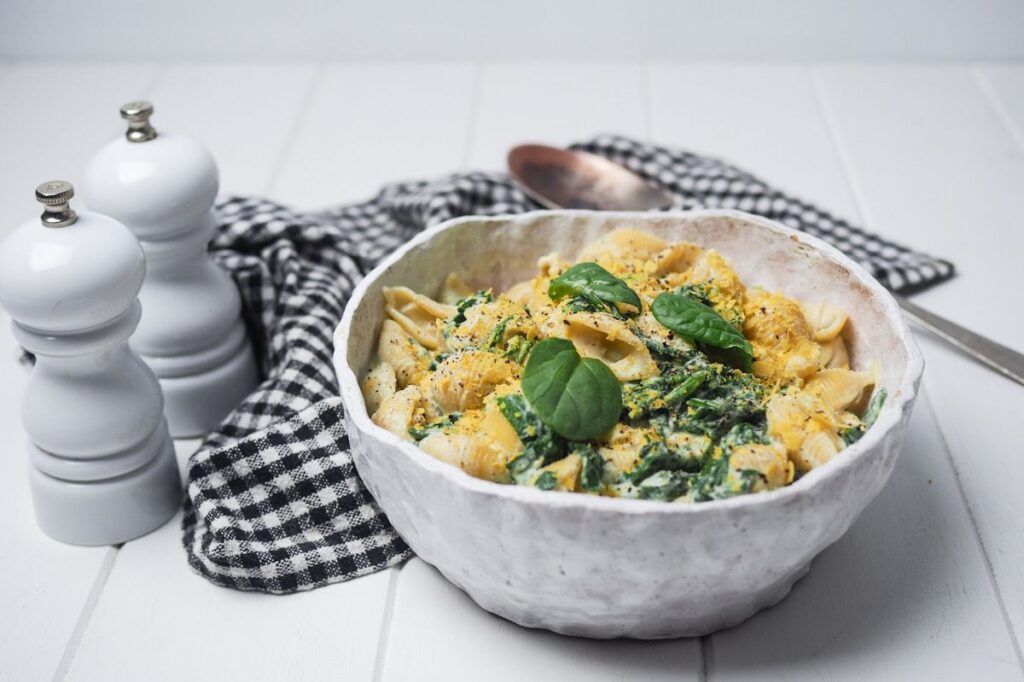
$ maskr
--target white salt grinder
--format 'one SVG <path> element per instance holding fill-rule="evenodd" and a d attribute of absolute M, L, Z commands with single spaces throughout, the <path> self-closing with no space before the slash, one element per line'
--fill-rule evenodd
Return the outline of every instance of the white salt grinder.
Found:
<path fill-rule="evenodd" d="M 103 147 L 90 162 L 86 172 L 84 197 L 89 208 L 110 216 L 126 225 L 139 238 L 146 256 L 147 274 L 140 296 L 144 316 L 130 343 L 159 377 L 166 403 L 165 412 L 174 437 L 201 436 L 215 427 L 259 382 L 255 358 L 241 315 L 241 298 L 231 278 L 210 259 L 206 251 L 216 225 L 213 207 L 218 190 L 218 172 L 212 155 L 193 138 L 157 131 L 148 123 L 154 107 L 147 102 L 131 102 L 121 107 L 121 115 L 128 123 L 127 133 Z"/>
<path fill-rule="evenodd" d="M 137 296 L 145 275 L 144 255 L 136 238 L 123 225 L 103 215 L 87 212 L 77 214 L 67 204 L 75 192 L 69 182 L 53 181 L 38 186 L 35 197 L 46 207 L 40 219 L 21 225 L 0 244 L 0 303 L 11 315 L 14 337 L 37 358 L 23 399 L 22 418 L 29 439 L 30 483 L 38 525 L 47 535 L 64 542 L 82 545 L 117 544 L 145 534 L 165 523 L 180 506 L 181 488 L 173 446 L 163 414 L 163 402 L 156 376 L 129 347 L 128 340 L 139 320 L 141 308 Z"/>

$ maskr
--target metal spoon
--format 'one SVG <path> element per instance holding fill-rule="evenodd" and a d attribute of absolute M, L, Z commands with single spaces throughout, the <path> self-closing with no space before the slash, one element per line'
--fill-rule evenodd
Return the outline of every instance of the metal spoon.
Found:
<path fill-rule="evenodd" d="M 547 208 L 556 209 L 568 208 L 602 210 L 655 210 L 669 208 L 674 202 L 672 196 L 618 164 L 593 154 L 534 144 L 515 146 L 508 154 L 507 161 L 511 177 L 528 196 Z M 940 316 L 923 309 L 899 295 L 894 295 L 908 319 L 946 341 L 981 363 L 1024 386 L 1024 354 L 968 330 Z"/>
<path fill-rule="evenodd" d="M 662 189 L 649 183 L 624 167 L 600 156 L 589 153 L 533 144 L 516 146 L 508 152 L 507 161 L 511 176 L 528 196 L 547 208 L 556 209 L 631 210 L 639 211 L 665 209 L 674 203 L 673 197 Z"/>

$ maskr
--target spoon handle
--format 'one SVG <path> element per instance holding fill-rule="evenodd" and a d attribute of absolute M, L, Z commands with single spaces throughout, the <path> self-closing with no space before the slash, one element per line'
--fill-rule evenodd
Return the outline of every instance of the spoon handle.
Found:
<path fill-rule="evenodd" d="M 942 317 L 928 311 L 900 296 L 896 296 L 897 300 L 908 318 L 913 322 L 943 339 L 952 345 L 964 351 L 978 361 L 1020 384 L 1024 385 L 1024 354 L 1002 345 L 962 327 Z"/>

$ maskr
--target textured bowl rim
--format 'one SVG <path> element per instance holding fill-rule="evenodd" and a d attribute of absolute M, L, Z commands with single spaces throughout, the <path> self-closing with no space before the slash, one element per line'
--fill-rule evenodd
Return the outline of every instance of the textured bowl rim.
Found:
<path fill-rule="evenodd" d="M 803 494 L 825 479 L 840 476 L 857 461 L 869 455 L 882 440 L 904 420 L 904 414 L 912 409 L 924 367 L 924 360 L 895 297 L 861 266 L 821 239 L 760 216 L 733 209 L 701 209 L 688 211 L 649 212 L 570 210 L 542 210 L 498 216 L 464 216 L 445 221 L 423 231 L 386 258 L 364 277 L 354 289 L 333 337 L 333 362 L 348 419 L 362 432 L 368 432 L 409 458 L 412 463 L 442 478 L 448 483 L 482 495 L 508 499 L 539 507 L 576 509 L 629 514 L 706 514 L 718 511 L 780 503 Z M 357 376 L 347 361 L 348 343 L 355 310 L 372 284 L 393 265 L 411 251 L 429 242 L 441 233 L 467 223 L 501 223 L 529 220 L 551 215 L 631 221 L 659 218 L 729 217 L 753 224 L 811 247 L 817 255 L 849 271 L 881 305 L 886 320 L 894 330 L 907 356 L 906 367 L 878 419 L 860 440 L 845 448 L 825 465 L 812 470 L 790 485 L 770 491 L 692 504 L 673 504 L 660 501 L 600 496 L 558 491 L 544 491 L 530 487 L 501 484 L 473 477 L 456 467 L 436 459 L 411 443 L 374 424 L 367 412 Z"/>

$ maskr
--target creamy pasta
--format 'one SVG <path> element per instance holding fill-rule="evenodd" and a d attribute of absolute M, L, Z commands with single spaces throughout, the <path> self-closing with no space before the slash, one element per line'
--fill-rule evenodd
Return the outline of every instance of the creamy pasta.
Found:
<path fill-rule="evenodd" d="M 381 329 L 376 361 L 362 382 L 372 421 L 435 457 L 486 480 L 544 489 L 681 502 L 699 502 L 779 488 L 828 461 L 867 430 L 886 397 L 871 373 L 851 370 L 843 336 L 847 314 L 826 302 L 801 302 L 779 293 L 746 286 L 721 254 L 686 242 L 670 243 L 646 232 L 622 228 L 589 245 L 573 264 L 555 253 L 539 259 L 537 275 L 500 293 L 470 288 L 457 274 L 450 275 L 434 299 L 401 286 L 384 289 L 386 319 Z"/>

